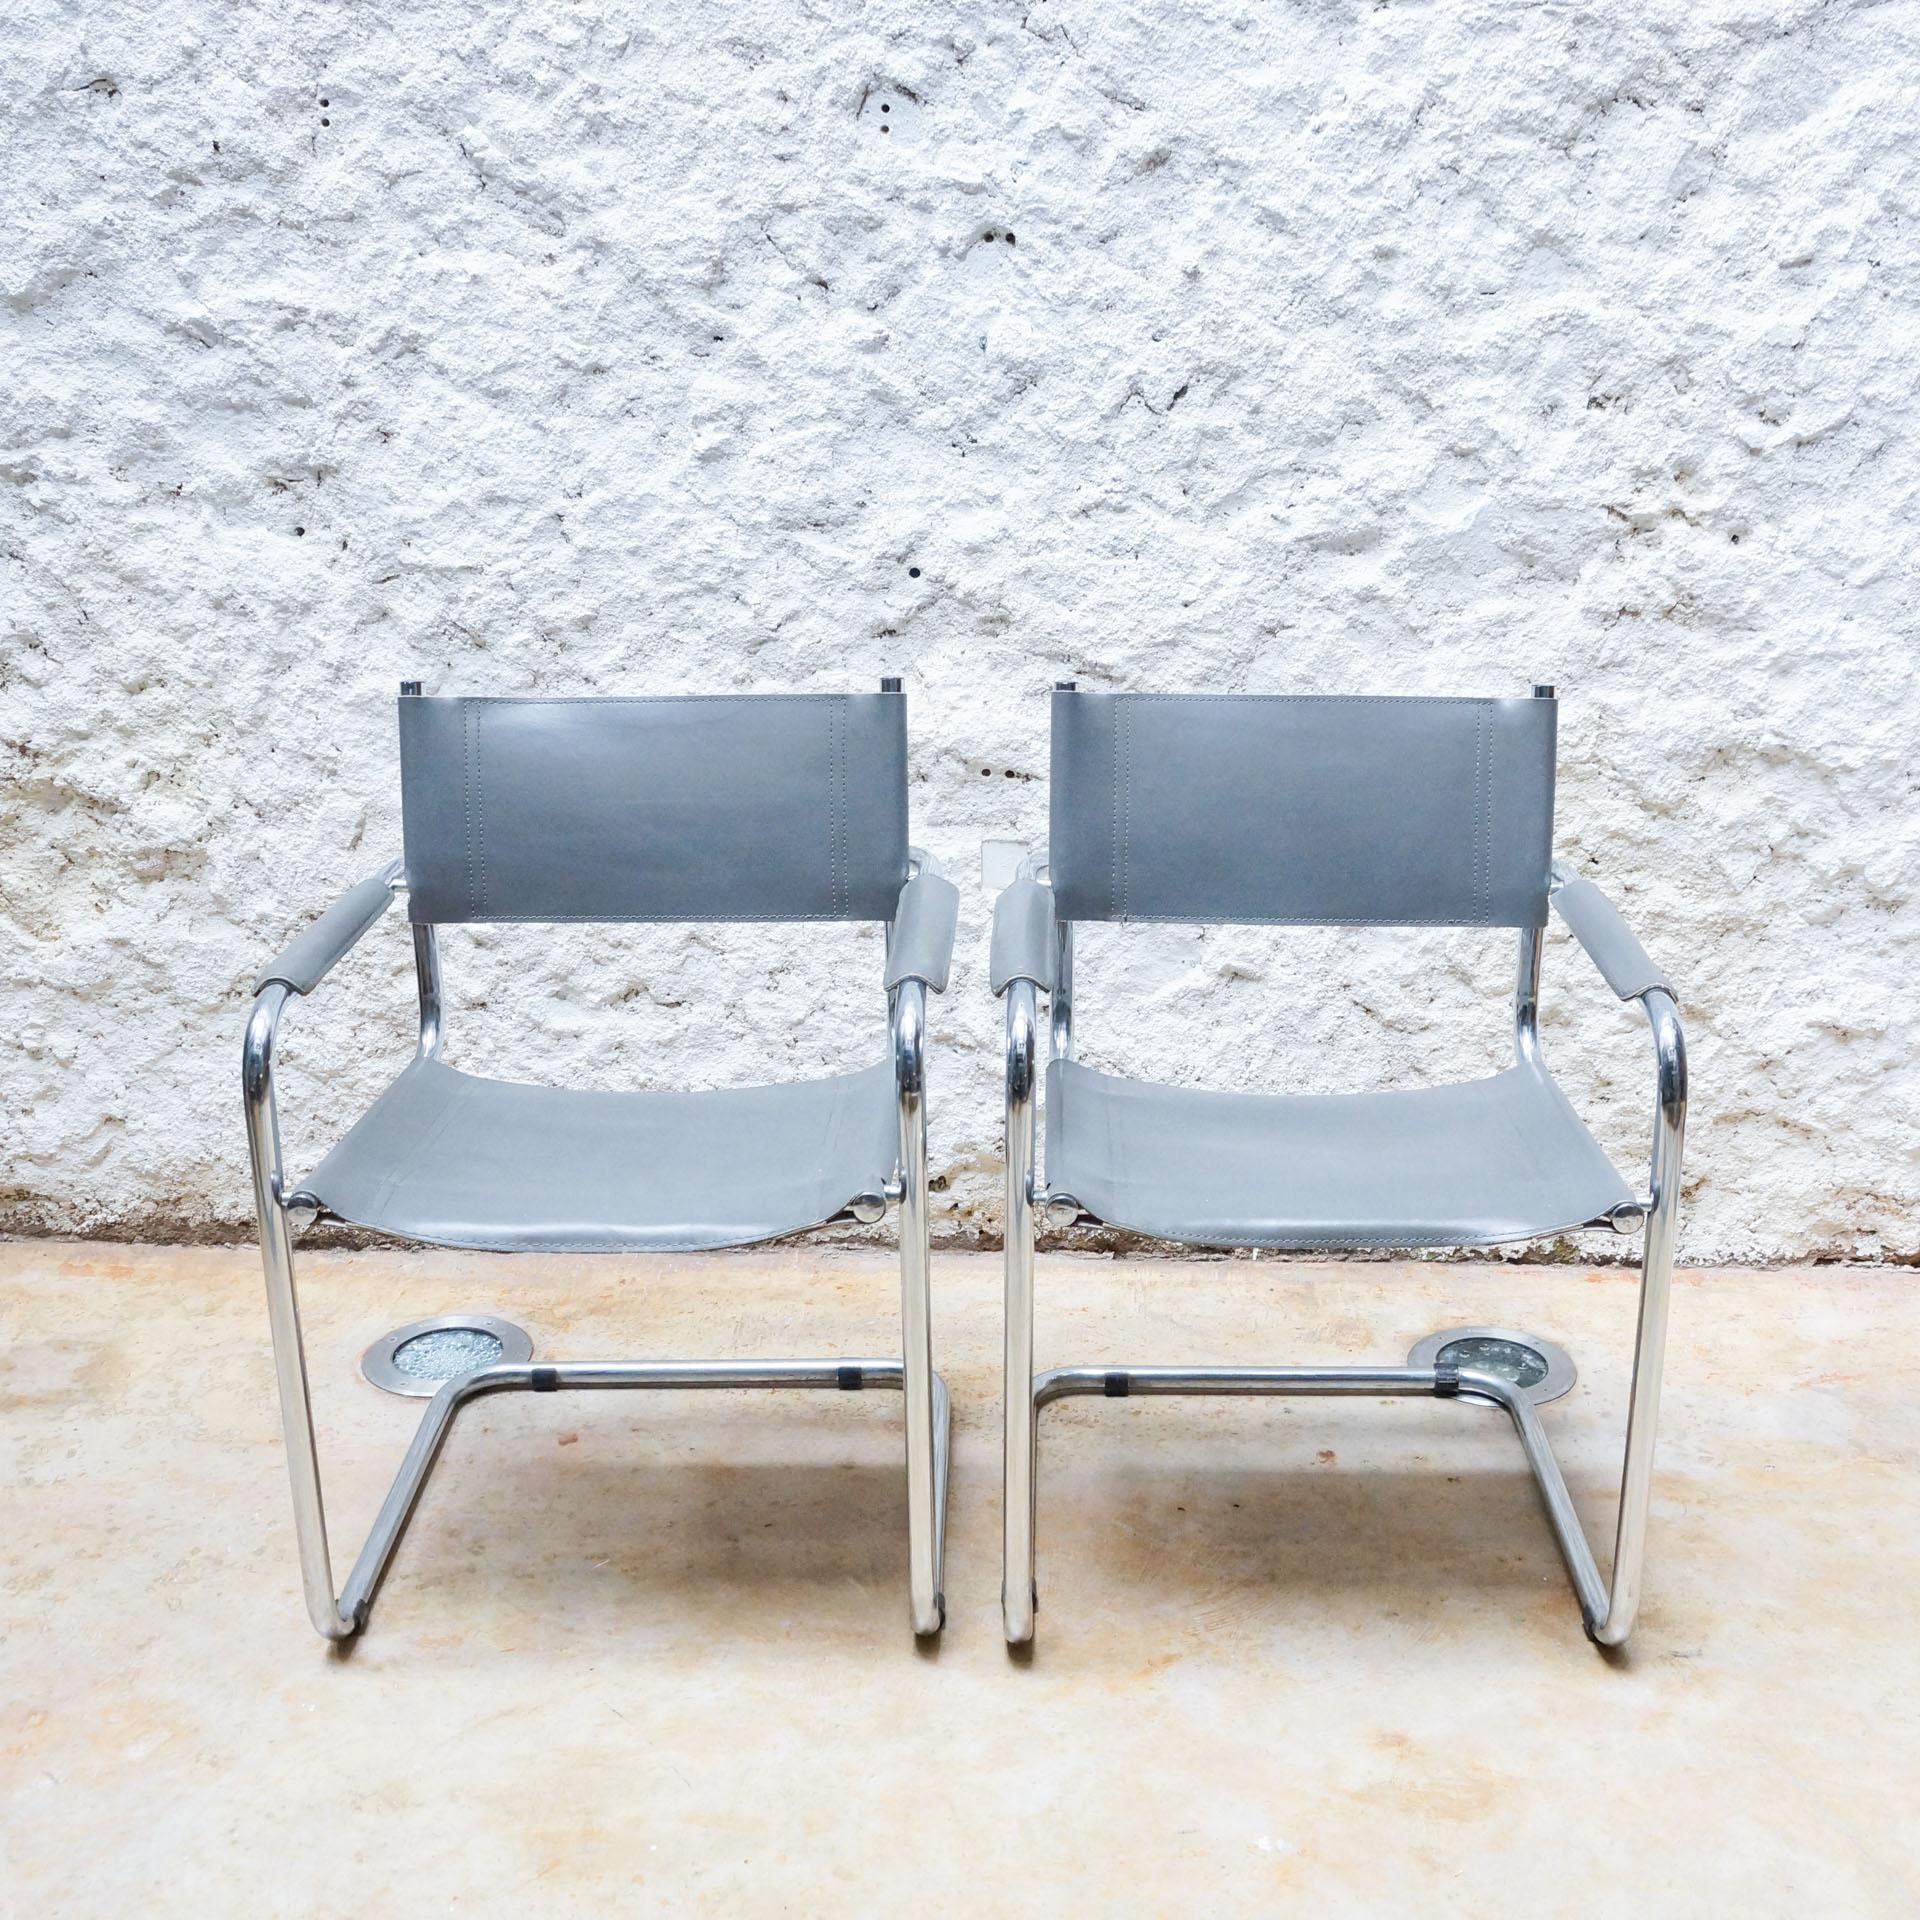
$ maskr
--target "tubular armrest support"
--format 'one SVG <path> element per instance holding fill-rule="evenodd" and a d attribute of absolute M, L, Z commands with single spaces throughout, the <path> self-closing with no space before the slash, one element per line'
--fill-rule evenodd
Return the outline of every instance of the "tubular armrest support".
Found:
<path fill-rule="evenodd" d="M 387 910 L 393 899 L 393 887 L 401 872 L 401 862 L 396 859 L 337 898 L 314 922 L 296 935 L 254 982 L 255 994 L 275 982 L 302 996 L 311 992 Z"/>
<path fill-rule="evenodd" d="M 959 899 L 957 888 L 937 873 L 924 868 L 902 888 L 891 926 L 884 983 L 889 991 L 908 980 L 920 980 L 937 993 L 946 991 L 957 926 Z"/>
<path fill-rule="evenodd" d="M 1654 989 L 1673 992 L 1663 972 L 1655 965 L 1618 911 L 1592 882 L 1574 876 L 1563 863 L 1555 861 L 1552 870 L 1556 884 L 1550 896 L 1552 904 L 1612 990 L 1623 1000 L 1637 998 Z"/>
<path fill-rule="evenodd" d="M 1053 990 L 1056 946 L 1054 898 L 1050 887 L 1024 877 L 1013 882 L 998 897 L 995 907 L 991 951 L 991 986 L 996 997 L 1016 980 L 1027 980 L 1043 991 Z"/>

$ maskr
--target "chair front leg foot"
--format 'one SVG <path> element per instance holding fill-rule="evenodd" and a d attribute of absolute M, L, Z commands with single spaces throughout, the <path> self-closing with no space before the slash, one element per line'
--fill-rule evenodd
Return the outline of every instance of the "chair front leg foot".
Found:
<path fill-rule="evenodd" d="M 1002 1603 L 1004 1636 L 1009 1646 L 1024 1646 L 1033 1639 L 1036 1607 L 1035 1546 L 1037 1450 L 1037 1410 L 1033 1388 L 1033 1240 L 1031 1203 L 1023 1193 L 1016 1198 L 1010 1178 L 1009 1213 L 1005 1255 L 1005 1341 L 1003 1383 L 1003 1564 Z"/>
<path fill-rule="evenodd" d="M 1026 1646 L 1033 1640 L 1037 1607 L 1034 1492 L 1036 1465 L 1036 1423 L 1030 1387 L 1023 1392 L 1011 1377 L 1008 1382 L 1002 1600 L 1004 1638 L 1010 1647 Z"/>

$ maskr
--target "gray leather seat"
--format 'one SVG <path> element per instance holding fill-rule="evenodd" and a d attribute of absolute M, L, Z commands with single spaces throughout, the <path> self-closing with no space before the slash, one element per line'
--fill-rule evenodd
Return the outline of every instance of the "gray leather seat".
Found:
<path fill-rule="evenodd" d="M 861 1194 L 880 1194 L 892 1178 L 900 1144 L 892 1063 L 822 1080 L 736 1089 L 648 1092 L 560 1089 L 475 1077 L 424 1056 L 413 1061 L 328 1156 L 306 1185 L 329 1214 L 368 1228 L 438 1245 L 500 1251 L 598 1252 L 701 1249 L 740 1245 L 819 1225 Z"/>
<path fill-rule="evenodd" d="M 1162 1086 L 1113 1076 L 1058 1058 L 1047 1068 L 1045 1116 L 1047 1183 L 1108 1223 L 1162 1238 L 1213 1246 L 1296 1250 L 1473 1245 L 1540 1237 L 1584 1224 L 1631 1200 L 1627 1187 L 1555 1084 L 1536 1064 L 1524 1063 L 1483 1080 L 1431 1088 L 1342 1095 L 1274 1096 Z"/>

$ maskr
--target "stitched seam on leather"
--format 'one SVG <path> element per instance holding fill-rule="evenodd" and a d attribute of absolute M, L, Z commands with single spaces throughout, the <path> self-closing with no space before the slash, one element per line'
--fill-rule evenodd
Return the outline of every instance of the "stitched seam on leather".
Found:
<path fill-rule="evenodd" d="M 1476 765 L 1479 824 L 1476 879 L 1480 903 L 1480 924 L 1487 924 L 1490 913 L 1490 742 L 1489 709 L 1483 704 L 1478 715 Z"/>
<path fill-rule="evenodd" d="M 1120 759 L 1121 715 L 1124 711 L 1124 701 L 1116 701 L 1109 736 L 1110 786 L 1110 831 L 1108 912 L 1116 917 L 1120 911 L 1121 890 L 1120 869 L 1121 830 L 1121 763 Z"/>
<path fill-rule="evenodd" d="M 488 866 L 485 842 L 485 795 L 480 722 L 476 716 L 474 732 L 475 792 L 475 840 L 480 907 L 485 912 L 488 894 Z"/>
<path fill-rule="evenodd" d="M 830 736 L 834 783 L 833 811 L 830 824 L 832 884 L 832 897 L 838 910 L 845 910 L 843 858 L 848 801 L 847 784 L 847 713 L 844 697 L 831 709 Z"/>
<path fill-rule="evenodd" d="M 463 791 L 463 826 L 470 911 L 477 915 L 485 913 L 476 879 L 474 815 L 474 792 L 478 714 L 472 710 L 475 703 L 463 703 L 465 745 Z"/>

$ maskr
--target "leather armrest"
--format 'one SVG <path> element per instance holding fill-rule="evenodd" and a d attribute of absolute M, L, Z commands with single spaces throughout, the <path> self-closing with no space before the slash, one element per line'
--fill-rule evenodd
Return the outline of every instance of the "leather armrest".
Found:
<path fill-rule="evenodd" d="M 310 925 L 297 934 L 254 982 L 254 993 L 276 982 L 301 995 L 309 993 L 387 910 L 393 899 L 392 884 L 401 870 L 397 860 L 341 895 Z"/>
<path fill-rule="evenodd" d="M 1552 869 L 1557 883 L 1550 897 L 1553 906 L 1595 965 L 1611 989 L 1622 999 L 1636 998 L 1656 988 L 1672 994 L 1672 987 L 1662 971 L 1655 965 L 1621 915 L 1592 882 L 1573 876 L 1563 863 L 1555 862 Z"/>
<path fill-rule="evenodd" d="M 997 997 L 1014 981 L 1023 979 L 1048 992 L 1053 989 L 1056 948 L 1056 923 L 1052 890 L 1031 879 L 1019 879 L 1000 893 L 995 905 L 991 952 L 991 988 Z"/>
<path fill-rule="evenodd" d="M 918 979 L 938 993 L 946 990 L 957 926 L 959 895 L 954 885 L 936 874 L 924 870 L 906 883 L 899 896 L 888 945 L 885 985 L 889 991 L 907 980 Z"/>

